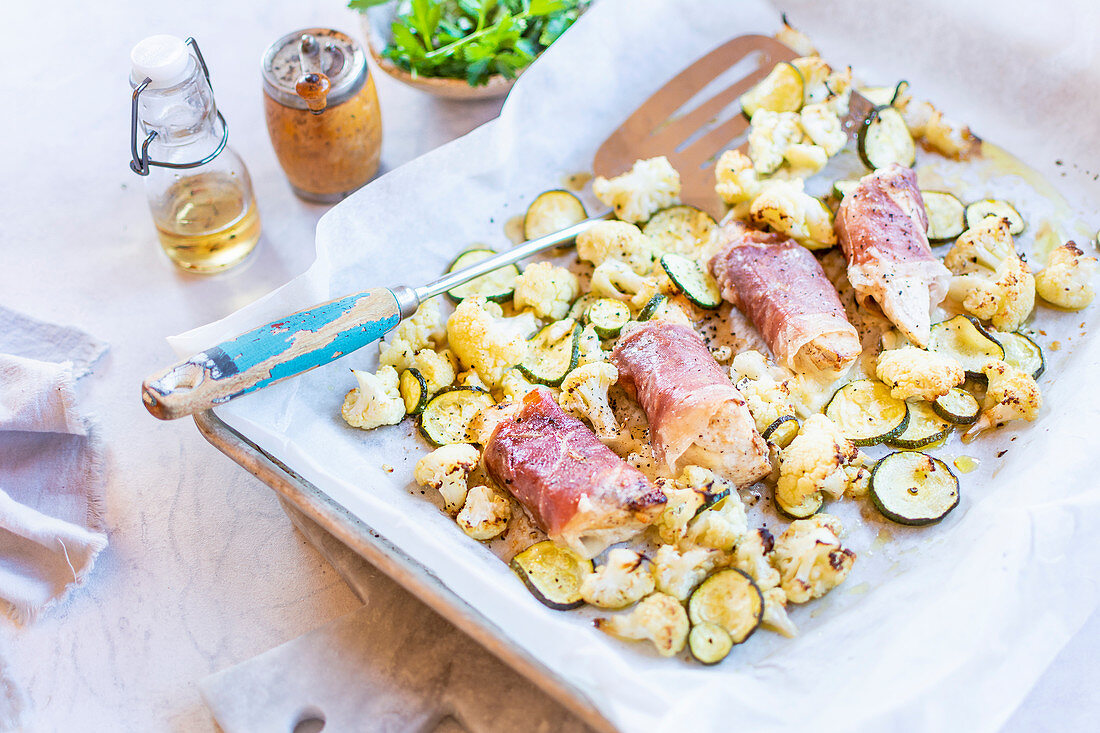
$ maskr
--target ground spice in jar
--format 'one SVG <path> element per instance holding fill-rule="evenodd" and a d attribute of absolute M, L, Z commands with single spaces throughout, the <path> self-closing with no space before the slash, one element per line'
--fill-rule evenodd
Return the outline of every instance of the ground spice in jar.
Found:
<path fill-rule="evenodd" d="M 307 200 L 322 202 L 338 201 L 369 181 L 378 170 L 382 138 L 381 119 L 375 86 L 367 68 L 365 55 L 361 47 L 347 35 L 330 29 L 315 28 L 288 34 L 274 43 L 263 58 L 264 106 L 269 135 L 279 161 L 295 193 Z"/>

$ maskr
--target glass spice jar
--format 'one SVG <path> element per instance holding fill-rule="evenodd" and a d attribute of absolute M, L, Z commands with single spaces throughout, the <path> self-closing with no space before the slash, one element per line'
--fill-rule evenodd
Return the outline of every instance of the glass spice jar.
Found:
<path fill-rule="evenodd" d="M 263 57 L 262 64 L 265 116 L 270 138 L 278 159 L 295 193 L 305 200 L 326 203 L 338 201 L 368 182 L 378 170 L 382 131 L 377 95 L 362 47 L 347 35 L 331 29 L 312 28 L 288 34 L 271 45 Z"/>

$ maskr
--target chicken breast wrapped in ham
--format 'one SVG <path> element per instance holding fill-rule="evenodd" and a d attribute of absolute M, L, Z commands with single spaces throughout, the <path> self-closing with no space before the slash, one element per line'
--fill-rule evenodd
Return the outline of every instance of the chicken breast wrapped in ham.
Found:
<path fill-rule="evenodd" d="M 734 219 L 722 227 L 717 234 L 724 247 L 710 260 L 710 270 L 720 285 L 723 298 L 730 302 L 749 318 L 761 333 L 775 357 L 793 370 L 838 372 L 850 365 L 862 352 L 859 334 L 848 320 L 837 293 L 815 256 L 803 246 L 779 234 L 767 233 L 749 228 Z"/>
<path fill-rule="evenodd" d="M 526 395 L 518 409 L 498 424 L 485 445 L 483 462 L 490 476 L 517 499 L 552 540 L 568 546 L 585 557 L 594 557 L 611 544 L 630 538 L 647 527 L 663 510 L 667 498 L 644 474 L 628 464 L 603 444 L 584 423 L 563 411 L 546 389 L 535 389 Z"/>
<path fill-rule="evenodd" d="M 675 474 L 683 465 L 694 464 L 710 469 L 740 486 L 750 484 L 770 472 L 766 444 L 757 431 L 744 399 L 711 354 L 700 336 L 691 327 L 665 322 L 651 321 L 627 326 L 612 352 L 611 361 L 619 371 L 619 383 L 639 402 L 647 416 L 655 455 Z"/>
<path fill-rule="evenodd" d="M 951 274 L 932 253 L 926 235 L 928 220 L 914 170 L 897 164 L 891 164 L 862 178 L 854 191 L 843 197 L 836 220 L 836 231 L 848 263 L 847 276 L 862 303 L 873 298 L 885 315 L 917 346 L 926 347 L 930 334 L 930 308 L 939 304 L 947 294 Z"/>

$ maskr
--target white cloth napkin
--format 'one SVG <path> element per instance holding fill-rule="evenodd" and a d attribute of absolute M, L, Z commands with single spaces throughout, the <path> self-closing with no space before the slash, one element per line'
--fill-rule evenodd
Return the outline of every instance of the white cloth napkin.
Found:
<path fill-rule="evenodd" d="M 72 585 L 80 583 L 92 569 L 96 556 L 108 543 L 104 533 L 103 496 L 105 484 L 104 453 L 91 420 L 79 410 L 75 382 L 89 373 L 108 346 L 76 329 L 44 323 L 0 307 L 0 609 L 19 624 L 32 622 L 39 612 L 57 602 Z"/>

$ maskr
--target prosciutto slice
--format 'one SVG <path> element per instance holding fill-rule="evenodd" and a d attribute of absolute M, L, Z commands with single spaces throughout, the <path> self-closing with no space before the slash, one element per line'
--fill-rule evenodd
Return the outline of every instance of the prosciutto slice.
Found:
<path fill-rule="evenodd" d="M 612 544 L 629 538 L 641 531 L 660 514 L 666 501 L 664 494 L 644 475 L 605 446 L 584 423 L 563 411 L 546 389 L 535 389 L 526 395 L 518 409 L 498 424 L 485 446 L 483 461 L 490 476 L 517 499 L 552 540 L 565 544 L 585 557 L 593 557 Z"/>
<path fill-rule="evenodd" d="M 946 296 L 951 274 L 932 253 L 926 235 L 928 221 L 914 170 L 897 164 L 892 164 L 862 178 L 854 191 L 843 198 L 836 220 L 836 231 L 848 263 L 847 275 L 861 303 L 873 298 L 887 317 L 917 346 L 926 347 L 930 334 L 930 310 Z"/>
<path fill-rule="evenodd" d="M 735 220 L 723 226 L 719 233 L 725 247 L 710 260 L 710 268 L 721 288 L 723 298 L 730 302 L 749 318 L 761 333 L 774 355 L 793 370 L 841 371 L 860 355 L 861 345 L 858 333 L 848 320 L 838 295 L 815 256 L 806 248 L 783 236 L 752 229 Z"/>
<path fill-rule="evenodd" d="M 767 447 L 758 433 L 744 399 L 712 356 L 700 336 L 691 327 L 665 322 L 646 322 L 627 327 L 612 352 L 611 360 L 619 372 L 619 383 L 639 402 L 647 416 L 655 455 L 674 473 L 687 464 L 699 465 L 712 470 L 739 485 L 748 485 L 770 472 Z"/>

